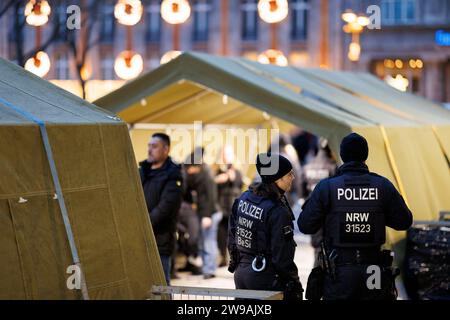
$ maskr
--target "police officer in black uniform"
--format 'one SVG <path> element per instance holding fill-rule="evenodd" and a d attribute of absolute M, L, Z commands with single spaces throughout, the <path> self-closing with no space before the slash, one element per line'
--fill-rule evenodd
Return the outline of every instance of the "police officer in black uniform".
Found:
<path fill-rule="evenodd" d="M 368 145 L 365 138 L 355 133 L 351 133 L 342 140 L 340 148 L 340 154 L 344 163 L 338 170 L 335 176 L 321 181 L 314 190 L 303 206 L 303 210 L 297 222 L 300 231 L 307 234 L 313 234 L 323 227 L 324 237 L 322 257 L 325 274 L 323 281 L 323 299 L 338 299 L 387 300 L 396 299 L 394 277 L 391 266 L 392 261 L 390 251 L 381 251 L 381 247 L 385 241 L 385 226 L 398 230 L 406 230 L 412 225 L 412 215 L 400 194 L 389 180 L 377 174 L 370 172 L 365 163 L 368 156 Z M 377 276 L 377 267 L 380 280 L 378 284 L 373 276 Z"/>
<path fill-rule="evenodd" d="M 293 238 L 293 224 L 294 216 L 284 194 L 291 187 L 294 176 L 291 163 L 284 157 L 278 154 L 258 154 L 256 168 L 261 177 L 262 182 L 254 184 L 236 200 L 233 205 L 229 223 L 229 231 L 228 246 L 230 254 L 229 272 L 235 272 L 234 278 L 237 289 L 267 290 L 284 291 L 284 299 L 289 300 L 301 300 L 303 290 L 298 275 L 298 270 L 294 262 L 294 256 L 296 244 Z"/>

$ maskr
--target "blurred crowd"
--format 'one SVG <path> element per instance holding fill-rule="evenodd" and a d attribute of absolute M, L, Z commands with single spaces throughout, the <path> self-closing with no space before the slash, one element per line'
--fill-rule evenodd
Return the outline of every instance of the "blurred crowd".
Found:
<path fill-rule="evenodd" d="M 152 136 L 148 145 L 148 158 L 140 163 L 140 173 L 145 197 L 163 268 L 167 283 L 170 284 L 170 279 L 177 278 L 177 272 L 190 272 L 195 275 L 203 275 L 204 279 L 214 278 L 217 267 L 228 266 L 229 257 L 227 246 L 228 223 L 233 203 L 246 188 L 242 172 L 236 167 L 233 149 L 229 146 L 222 147 L 220 164 L 207 165 L 203 160 L 205 155 L 203 148 L 196 148 L 181 164 L 177 164 L 170 158 L 170 137 L 163 133 L 157 133 Z M 296 177 L 291 190 L 286 196 L 297 217 L 302 204 L 320 180 L 333 175 L 336 169 L 336 162 L 325 140 L 298 129 L 290 135 L 282 135 L 271 149 L 275 148 L 292 162 Z M 312 237 L 312 245 L 318 248 L 321 237 L 320 232 Z M 184 265 L 177 269 L 177 261 L 183 261 Z M 252 181 L 257 181 L 261 178 L 256 174 Z"/>

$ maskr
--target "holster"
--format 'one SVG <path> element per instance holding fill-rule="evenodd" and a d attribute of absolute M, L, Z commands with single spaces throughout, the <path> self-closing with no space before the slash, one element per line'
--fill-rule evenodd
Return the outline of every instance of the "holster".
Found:
<path fill-rule="evenodd" d="M 335 261 L 337 257 L 336 252 L 337 251 L 333 250 L 329 254 L 328 249 L 324 242 L 322 242 L 321 245 L 321 251 L 319 254 L 319 260 L 320 264 L 322 267 L 323 272 L 327 274 L 334 280 L 335 280 L 336 276 L 336 266 Z"/>
<path fill-rule="evenodd" d="M 396 288 L 395 281 L 396 277 L 400 274 L 400 269 L 396 267 L 393 266 L 393 257 L 390 250 L 383 250 L 381 253 L 381 266 L 383 270 L 383 273 L 390 279 L 391 283 L 391 287 L 389 288 L 387 293 L 389 300 L 396 300 L 398 296 L 398 293 Z"/>

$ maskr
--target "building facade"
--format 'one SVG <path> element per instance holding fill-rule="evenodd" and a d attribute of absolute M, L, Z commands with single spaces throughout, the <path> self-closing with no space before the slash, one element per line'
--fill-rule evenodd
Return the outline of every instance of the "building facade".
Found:
<path fill-rule="evenodd" d="M 361 36 L 361 54 L 360 61 L 356 63 L 351 62 L 347 59 L 342 59 L 343 65 L 337 67 L 342 69 L 368 71 L 384 79 L 388 77 L 394 78 L 399 75 L 406 80 L 407 91 L 413 92 L 432 100 L 439 102 L 450 102 L 450 1 L 446 0 L 381 0 L 357 1 L 345 0 L 342 5 L 346 8 L 352 8 L 355 12 L 362 11 L 371 4 L 379 5 L 381 12 L 381 29 L 365 30 Z M 351 40 L 349 35 L 344 35 L 344 51 Z"/>
<path fill-rule="evenodd" d="M 191 14 L 188 20 L 179 27 L 179 37 L 174 37 L 175 27 L 160 18 L 160 0 L 143 0 L 143 15 L 139 23 L 132 27 L 131 42 L 133 50 L 141 55 L 144 61 L 144 72 L 159 67 L 161 55 L 177 46 L 182 51 L 200 51 L 221 55 L 244 56 L 254 60 L 262 52 L 273 47 L 274 43 L 272 32 L 276 34 L 275 48 L 282 51 L 291 65 L 302 67 L 321 67 L 339 70 L 365 71 L 370 72 L 383 79 L 402 81 L 407 91 L 413 92 L 438 102 L 450 102 L 450 0 L 289 0 L 289 15 L 273 28 L 258 17 L 257 0 L 190 0 Z M 67 19 L 66 9 L 70 4 L 95 3 L 94 9 L 82 13 L 92 22 L 88 28 L 90 48 L 87 52 L 87 61 L 83 76 L 90 80 L 118 80 L 114 67 L 114 61 L 118 54 L 127 47 L 127 28 L 117 22 L 114 16 L 115 0 L 94 1 L 90 0 L 49 0 L 52 10 L 49 21 L 42 29 L 42 43 L 51 38 L 51 44 L 45 47 L 53 65 L 45 78 L 51 80 L 78 81 L 72 52 L 66 43 L 69 33 L 64 23 Z M 17 24 L 24 24 L 23 10 L 24 0 L 22 6 L 13 6 L 0 17 L 0 57 L 17 61 L 17 44 L 21 43 L 24 52 L 32 52 L 36 46 L 36 28 L 25 25 L 21 33 L 17 33 Z M 365 13 L 369 5 L 377 5 L 381 10 L 381 29 L 365 29 L 360 36 L 361 56 L 355 63 L 346 57 L 351 35 L 344 33 L 341 13 L 350 8 L 356 13 Z M 59 28 L 55 33 L 55 26 L 59 21 Z"/>

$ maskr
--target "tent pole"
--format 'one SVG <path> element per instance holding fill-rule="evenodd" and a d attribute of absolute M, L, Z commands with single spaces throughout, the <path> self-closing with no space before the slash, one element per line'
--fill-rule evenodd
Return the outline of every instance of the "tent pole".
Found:
<path fill-rule="evenodd" d="M 47 156 L 52 175 L 53 180 L 57 195 L 58 200 L 68 239 L 72 255 L 73 261 L 80 271 L 80 277 L 81 289 L 82 295 L 84 300 L 89 300 L 88 290 L 83 271 L 82 270 L 77 248 L 75 242 L 73 233 L 68 215 L 67 209 L 65 203 L 64 197 L 60 183 L 58 174 L 47 132 L 45 125 L 41 120 L 38 124 L 41 132 L 43 142 Z"/>

